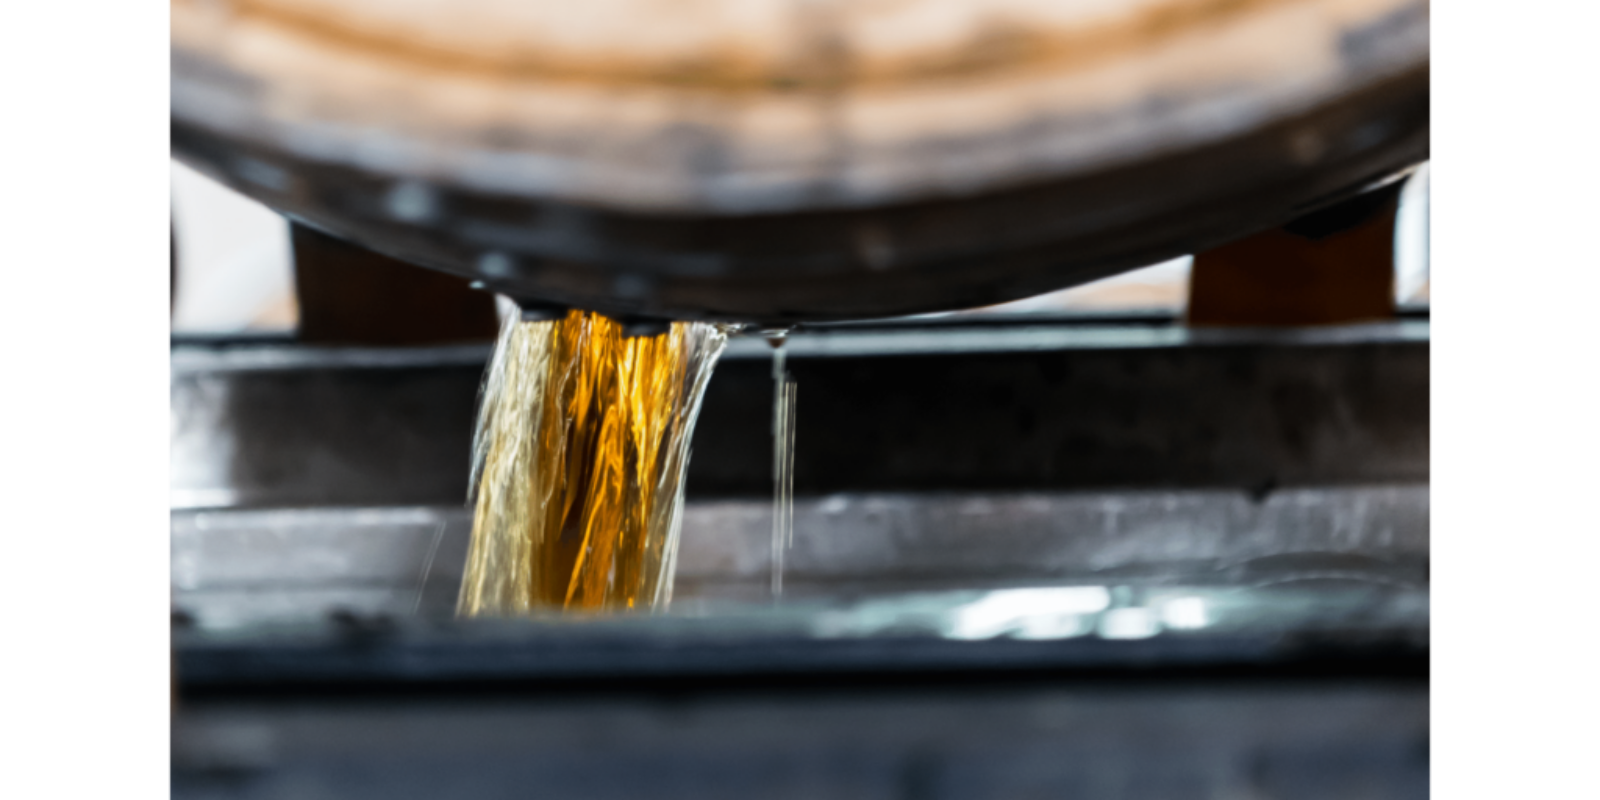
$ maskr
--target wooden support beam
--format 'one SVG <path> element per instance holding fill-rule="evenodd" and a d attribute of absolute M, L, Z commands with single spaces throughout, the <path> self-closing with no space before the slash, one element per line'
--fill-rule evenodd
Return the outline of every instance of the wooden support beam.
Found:
<path fill-rule="evenodd" d="M 1299 218 L 1280 228 L 1259 233 L 1197 254 L 1192 268 L 1187 323 L 1193 326 L 1297 326 L 1342 324 L 1389 319 L 1395 316 L 1394 285 L 1394 234 L 1400 182 Z"/>
<path fill-rule="evenodd" d="M 492 340 L 499 328 L 492 294 L 470 288 L 468 279 L 407 264 L 299 224 L 291 224 L 299 314 L 298 338 L 307 343 L 392 346 Z"/>

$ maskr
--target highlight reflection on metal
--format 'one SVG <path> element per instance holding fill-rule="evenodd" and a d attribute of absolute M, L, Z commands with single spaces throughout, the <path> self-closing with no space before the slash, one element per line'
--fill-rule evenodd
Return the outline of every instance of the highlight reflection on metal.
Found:
<path fill-rule="evenodd" d="M 1191 630 L 1205 627 L 1210 621 L 1206 600 L 1197 596 L 1184 596 L 1167 599 L 1161 606 L 1162 621 L 1165 627 L 1180 630 Z"/>
<path fill-rule="evenodd" d="M 1109 586 L 1063 586 L 972 592 L 921 593 L 842 603 L 802 602 L 786 613 L 799 619 L 809 615 L 810 635 L 826 638 L 933 635 L 954 640 L 1010 639 L 1040 641 L 1092 636 L 1107 640 L 1138 640 L 1171 633 L 1234 632 L 1247 629 L 1349 624 L 1351 610 L 1374 603 L 1374 598 L 1391 598 L 1375 604 L 1388 609 L 1371 622 L 1426 625 L 1426 591 L 1390 589 L 1253 590 L 1237 587 L 1135 585 Z M 737 611 L 705 612 L 708 620 Z M 1113 596 L 1119 594 L 1132 599 L 1113 604 Z"/>
<path fill-rule="evenodd" d="M 1080 622 L 1085 616 L 1106 610 L 1110 603 L 1110 594 L 1104 587 L 1067 587 L 1051 589 L 1019 589 L 990 592 L 978 600 L 961 605 L 950 614 L 946 635 L 957 639 L 983 639 L 1012 633 L 1022 638 L 1053 638 L 1058 635 L 1077 635 Z"/>
<path fill-rule="evenodd" d="M 192 685 L 316 682 L 520 680 L 779 674 L 822 675 L 865 670 L 904 674 L 925 670 L 1107 667 L 1160 664 L 1165 667 L 1311 665 L 1331 651 L 1347 658 L 1374 658 L 1395 668 L 1415 670 L 1426 653 L 1429 603 L 1426 590 L 1356 588 L 1270 589 L 1104 585 L 1024 589 L 1045 608 L 1021 607 L 1016 590 L 921 593 L 850 602 L 805 602 L 774 606 L 743 606 L 691 614 L 676 612 L 651 617 L 614 616 L 577 620 L 549 613 L 513 620 L 469 620 L 448 625 L 346 613 L 330 620 L 286 626 L 192 627 L 178 632 L 179 673 Z M 1204 600 L 1208 622 L 1199 628 L 1164 625 L 1163 604 L 1179 598 Z M 1115 606 L 1092 611 L 1110 595 L 1120 597 Z"/>
<path fill-rule="evenodd" d="M 1382 609 L 1369 622 L 1374 625 L 1395 624 L 1426 625 L 1428 600 L 1426 591 L 1402 590 L 1379 592 L 1346 589 L 1286 590 L 1250 590 L 1238 588 L 1121 586 L 1117 588 L 1135 598 L 1124 605 L 1082 611 L 1075 614 L 1055 611 L 1044 598 L 1037 606 L 1010 609 L 1008 624 L 991 627 L 988 636 L 957 636 L 953 638 L 1015 638 L 1024 639 L 1069 638 L 1093 633 L 1103 639 L 1142 639 L 1167 633 L 1184 634 L 1208 631 L 1219 633 L 1257 628 L 1313 627 L 1349 625 L 1362 607 Z M 1029 591 L 1070 593 L 1090 606 L 1090 600 L 1110 596 L 1113 587 L 1072 587 Z M 1084 630 L 1061 624 L 1059 634 L 1044 635 L 1057 619 L 1076 617 L 1084 622 Z M 1006 592 L 995 592 L 958 608 L 953 616 L 960 617 L 965 609 L 994 602 L 989 598 Z M 1386 596 L 1391 599 L 1374 602 L 1374 598 Z"/>
<path fill-rule="evenodd" d="M 1003 494 L 838 496 L 797 502 L 796 545 L 786 562 L 786 598 L 854 597 L 960 588 L 986 589 L 1117 580 L 1157 585 L 1179 583 L 1260 587 L 1313 581 L 1378 588 L 1426 587 L 1429 531 L 1428 488 L 1417 485 L 1280 490 L 1258 502 L 1237 491 L 1199 490 Z M 201 622 L 232 625 L 317 620 L 338 609 L 367 614 L 437 618 L 452 615 L 464 567 L 472 515 L 463 508 L 401 508 L 377 509 L 275 509 L 174 512 L 172 526 L 174 603 Z M 770 499 L 688 502 L 673 602 L 688 611 L 766 600 L 769 591 Z M 1166 627 L 1181 628 L 1209 618 L 1210 610 L 1180 603 L 1159 613 Z M 440 525 L 446 526 L 430 565 L 424 564 Z"/>

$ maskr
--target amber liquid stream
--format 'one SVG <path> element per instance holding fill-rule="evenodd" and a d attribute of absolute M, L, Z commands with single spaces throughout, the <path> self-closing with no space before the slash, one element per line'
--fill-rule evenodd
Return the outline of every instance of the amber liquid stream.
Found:
<path fill-rule="evenodd" d="M 474 525 L 458 607 L 458 615 L 507 615 L 543 611 L 659 610 L 670 601 L 690 439 L 705 386 L 726 341 L 727 329 L 707 323 L 673 323 L 667 333 L 627 337 L 617 322 L 593 312 L 572 311 L 560 320 L 526 321 L 513 314 L 504 325 L 484 384 L 474 444 Z"/>

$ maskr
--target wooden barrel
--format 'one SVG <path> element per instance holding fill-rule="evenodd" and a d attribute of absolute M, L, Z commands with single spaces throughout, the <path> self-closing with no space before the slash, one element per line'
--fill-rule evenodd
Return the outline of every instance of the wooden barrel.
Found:
<path fill-rule="evenodd" d="M 607 0 L 603 2 L 242 0 L 228 4 L 173 0 L 173 146 L 179 158 L 286 213 L 396 258 L 473 278 L 500 292 L 621 314 L 787 322 L 911 313 L 994 303 L 1080 283 L 1275 227 L 1427 158 L 1429 4 L 1424 0 L 1079 0 L 1075 2 L 696 0 Z"/>

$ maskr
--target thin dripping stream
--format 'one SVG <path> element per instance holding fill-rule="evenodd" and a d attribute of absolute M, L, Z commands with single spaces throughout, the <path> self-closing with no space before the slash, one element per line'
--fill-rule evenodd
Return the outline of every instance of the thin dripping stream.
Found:
<path fill-rule="evenodd" d="M 425 594 L 429 577 L 447 526 L 446 522 L 440 522 L 436 527 L 423 563 L 417 585 L 417 591 L 413 602 L 412 614 L 415 615 L 419 613 Z"/>
<path fill-rule="evenodd" d="M 771 428 L 773 440 L 772 460 L 773 502 L 771 541 L 771 592 L 774 599 L 781 597 L 785 555 L 793 543 L 793 479 L 796 394 L 797 384 L 787 370 L 785 342 L 790 329 L 785 328 L 763 332 L 773 352 L 772 373 L 774 385 L 774 398 Z"/>

